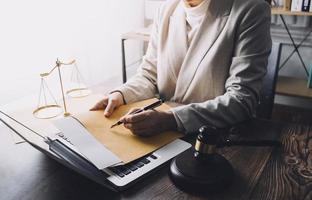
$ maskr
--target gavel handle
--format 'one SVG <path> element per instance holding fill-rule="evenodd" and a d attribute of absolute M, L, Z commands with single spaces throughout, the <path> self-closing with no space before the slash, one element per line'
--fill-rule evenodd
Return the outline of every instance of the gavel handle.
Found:
<path fill-rule="evenodd" d="M 249 140 L 236 141 L 226 140 L 225 142 L 219 145 L 218 146 L 218 147 L 233 146 L 273 146 L 278 147 L 282 145 L 283 144 L 279 141 L 275 140 L 265 140 L 247 141 Z"/>

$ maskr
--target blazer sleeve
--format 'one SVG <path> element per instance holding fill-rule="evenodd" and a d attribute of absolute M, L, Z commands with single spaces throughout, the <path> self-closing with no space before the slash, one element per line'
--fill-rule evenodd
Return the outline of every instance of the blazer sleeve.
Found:
<path fill-rule="evenodd" d="M 119 87 L 114 89 L 113 91 L 118 91 L 123 94 L 125 103 L 129 103 L 147 99 L 154 97 L 158 90 L 157 89 L 157 49 L 158 43 L 157 45 L 158 38 L 160 15 L 160 9 L 159 9 L 154 19 L 152 30 L 147 50 L 145 55 L 142 60 L 142 62 L 135 75 L 130 79 L 126 83 Z"/>
<path fill-rule="evenodd" d="M 217 98 L 200 103 L 194 103 L 172 109 L 180 130 L 187 132 L 193 132 L 198 130 L 202 125 L 209 124 L 218 127 L 225 127 L 252 117 L 258 104 L 259 92 L 261 88 L 262 80 L 265 74 L 269 55 L 271 51 L 270 20 L 271 15 L 269 6 L 266 2 L 257 3 L 253 5 L 243 16 L 238 26 L 235 39 L 234 51 L 231 65 L 229 71 L 229 76 L 226 81 L 225 86 L 225 93 Z"/>

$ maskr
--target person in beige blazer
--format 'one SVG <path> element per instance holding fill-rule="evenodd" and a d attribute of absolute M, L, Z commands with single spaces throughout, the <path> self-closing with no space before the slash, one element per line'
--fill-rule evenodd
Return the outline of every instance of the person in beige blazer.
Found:
<path fill-rule="evenodd" d="M 96 105 L 92 110 L 105 109 L 104 114 L 108 118 L 115 108 L 123 104 L 151 98 L 158 94 L 167 101 L 177 102 L 184 105 L 173 108 L 169 112 L 148 111 L 138 114 L 130 114 L 123 118 L 125 127 L 130 129 L 134 134 L 143 136 L 155 134 L 170 130 L 179 130 L 187 133 L 197 131 L 202 125 L 212 125 L 218 127 L 225 127 L 247 119 L 253 116 L 258 102 L 258 96 L 262 81 L 266 71 L 267 63 L 271 48 L 270 23 L 270 5 L 263 0 L 167 0 L 162 6 L 155 18 L 152 32 L 147 51 L 139 68 L 136 75 L 123 85 L 117 88 Z M 206 3 L 205 15 L 198 25 L 197 30 L 190 35 L 188 19 L 185 7 L 193 7 L 200 6 Z"/>

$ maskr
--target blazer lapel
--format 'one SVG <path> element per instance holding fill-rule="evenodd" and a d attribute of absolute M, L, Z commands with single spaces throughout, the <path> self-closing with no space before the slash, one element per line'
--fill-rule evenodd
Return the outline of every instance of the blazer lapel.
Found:
<path fill-rule="evenodd" d="M 233 0 L 212 0 L 208 8 L 207 14 L 192 42 L 187 53 L 181 68 L 181 72 L 183 71 L 178 78 L 174 98 L 175 101 L 182 102 L 185 95 L 187 91 L 189 86 L 194 78 L 196 72 L 202 61 L 222 31 L 227 21 L 227 19 L 231 9 Z"/>
<path fill-rule="evenodd" d="M 163 44 L 165 44 L 162 49 L 163 56 L 162 57 L 162 61 L 164 64 L 164 66 L 168 67 L 173 76 L 175 83 L 177 80 L 177 78 L 188 49 L 187 44 L 187 35 L 185 14 L 184 9 L 182 4 L 180 4 L 184 2 L 181 1 L 177 6 L 177 7 L 173 14 L 170 18 L 170 22 L 169 24 L 167 41 Z"/>

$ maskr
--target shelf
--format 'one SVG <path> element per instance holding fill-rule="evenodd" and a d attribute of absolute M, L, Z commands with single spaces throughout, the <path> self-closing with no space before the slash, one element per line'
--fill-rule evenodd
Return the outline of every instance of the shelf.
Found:
<path fill-rule="evenodd" d="M 135 31 L 133 31 L 123 34 L 122 34 L 121 38 L 126 40 L 129 39 L 140 40 L 145 41 L 149 41 L 150 36 L 151 28 L 142 28 Z"/>
<path fill-rule="evenodd" d="M 279 75 L 277 83 L 276 92 L 278 94 L 289 96 L 301 97 L 308 98 L 312 98 L 312 90 L 311 88 L 307 88 L 307 80 L 303 79 L 294 78 L 290 77 L 280 76 Z"/>
<path fill-rule="evenodd" d="M 312 16 L 312 12 L 296 12 L 288 10 L 284 10 L 283 8 L 272 8 L 271 10 L 271 14 L 274 15 L 283 15 L 298 16 Z"/>

